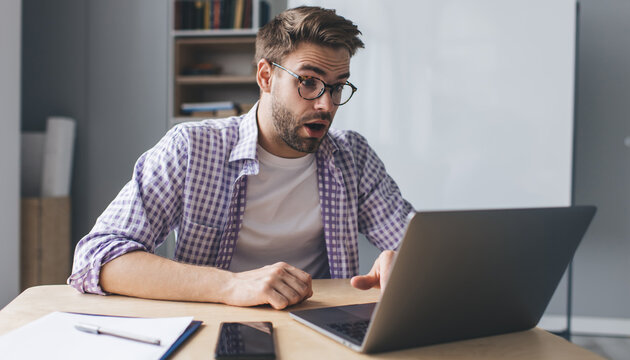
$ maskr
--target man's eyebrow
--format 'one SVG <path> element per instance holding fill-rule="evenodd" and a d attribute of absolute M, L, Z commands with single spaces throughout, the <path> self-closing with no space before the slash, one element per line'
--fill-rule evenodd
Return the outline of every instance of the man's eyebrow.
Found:
<path fill-rule="evenodd" d="M 326 72 L 322 69 L 316 66 L 306 64 L 299 66 L 299 70 L 305 70 L 312 71 L 321 76 L 325 76 Z M 348 72 L 346 73 L 341 74 L 336 78 L 341 79 L 346 79 L 350 77 L 350 73 Z"/>

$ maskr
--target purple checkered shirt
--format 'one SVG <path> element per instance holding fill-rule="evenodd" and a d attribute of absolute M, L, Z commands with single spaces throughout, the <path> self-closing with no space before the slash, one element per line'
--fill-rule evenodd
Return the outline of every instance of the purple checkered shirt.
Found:
<path fill-rule="evenodd" d="M 98 219 L 93 229 L 76 245 L 73 272 L 67 282 L 81 292 L 105 294 L 98 283 L 101 267 L 113 259 L 126 253 L 138 250 L 152 252 L 163 242 L 172 229 L 176 232 L 175 260 L 180 262 L 228 269 L 234 251 L 246 204 L 247 177 L 258 173 L 259 167 L 256 155 L 257 136 L 256 105 L 248 114 L 238 117 L 181 124 L 174 127 L 155 146 L 140 157 L 135 166 L 132 178 Z M 316 153 L 318 184 L 323 225 L 331 278 L 346 278 L 359 274 L 357 233 L 364 233 L 368 240 L 381 250 L 397 248 L 405 228 L 407 216 L 414 209 L 402 197 L 398 187 L 386 172 L 382 163 L 363 137 L 354 132 L 331 129 Z"/>

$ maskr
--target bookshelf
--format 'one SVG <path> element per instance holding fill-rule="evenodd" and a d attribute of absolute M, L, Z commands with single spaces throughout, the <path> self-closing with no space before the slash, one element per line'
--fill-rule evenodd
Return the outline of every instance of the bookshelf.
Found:
<path fill-rule="evenodd" d="M 205 1 L 171 0 L 169 19 L 170 39 L 168 127 L 187 121 L 194 121 L 215 116 L 222 117 L 241 114 L 257 101 L 259 94 L 253 61 L 255 50 L 255 37 L 260 24 L 270 18 L 274 12 L 278 12 L 286 8 L 286 1 L 236 0 L 209 0 Z M 210 112 L 206 111 L 194 112 L 182 110 L 182 104 L 211 103 L 216 102 L 232 102 L 236 105 L 234 111 Z"/>

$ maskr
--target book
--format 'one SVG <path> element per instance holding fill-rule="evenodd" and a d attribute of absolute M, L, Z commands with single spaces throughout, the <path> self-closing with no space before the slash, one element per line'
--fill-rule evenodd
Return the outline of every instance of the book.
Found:
<path fill-rule="evenodd" d="M 253 0 L 174 0 L 174 28 L 178 30 L 225 29 L 233 29 L 252 28 L 253 4 Z M 260 14 L 261 24 L 265 23 L 269 20 L 270 4 L 266 1 L 261 1 L 261 10 Z"/>
<path fill-rule="evenodd" d="M 198 0 L 194 2 L 194 22 L 193 29 L 203 29 L 204 25 L 204 1 Z"/>
<path fill-rule="evenodd" d="M 252 28 L 252 0 L 245 0 L 244 12 L 243 27 L 246 28 Z"/>
<path fill-rule="evenodd" d="M 224 110 L 228 110 L 236 108 L 236 104 L 231 101 L 219 101 L 215 102 L 211 102 L 189 103 L 181 103 L 181 110 L 186 113 L 196 111 L 211 111 Z"/>
<path fill-rule="evenodd" d="M 212 28 L 215 29 L 219 29 L 221 24 L 221 11 L 222 5 L 221 7 L 222 0 L 213 0 L 213 9 L 212 14 L 213 12 Z"/>
<path fill-rule="evenodd" d="M 232 116 L 236 116 L 239 115 L 239 110 L 236 108 L 232 109 L 221 110 L 209 111 L 194 111 L 189 114 L 191 117 L 214 118 L 224 118 Z"/>
<path fill-rule="evenodd" d="M 229 0 L 220 0 L 221 10 L 220 23 L 220 27 L 221 29 L 225 29 L 229 28 L 228 23 L 229 25 L 229 19 L 230 5 Z"/>
<path fill-rule="evenodd" d="M 174 29 L 179 30 L 179 29 L 183 29 L 183 23 L 182 25 L 183 17 L 182 13 L 183 11 L 183 5 L 182 1 L 179 0 L 174 2 Z"/>
<path fill-rule="evenodd" d="M 210 12 L 211 8 L 210 4 L 210 0 L 205 0 L 204 3 L 204 21 L 203 28 L 206 29 L 210 29 Z"/>
<path fill-rule="evenodd" d="M 184 1 L 182 1 L 182 29 L 194 29 L 194 5 L 192 1 L 188 0 Z"/>
<path fill-rule="evenodd" d="M 239 29 L 243 28 L 244 3 L 244 0 L 235 0 L 235 4 L 234 27 L 235 29 Z"/>

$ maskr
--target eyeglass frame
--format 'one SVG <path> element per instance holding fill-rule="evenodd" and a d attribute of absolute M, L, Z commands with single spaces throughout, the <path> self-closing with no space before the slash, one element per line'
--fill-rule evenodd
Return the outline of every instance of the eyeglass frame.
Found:
<path fill-rule="evenodd" d="M 315 79 L 320 81 L 324 86 L 318 95 L 312 98 L 307 98 L 302 95 L 300 91 L 300 87 L 298 85 L 298 93 L 303 99 L 308 100 L 315 100 L 321 97 L 325 93 L 327 88 L 330 88 L 331 100 L 333 97 L 332 92 L 340 86 L 349 85 L 352 91 L 350 95 L 347 100 L 339 104 L 335 104 L 333 99 L 333 103 L 336 106 L 340 106 L 346 104 L 352 97 L 358 88 L 348 81 L 346 80 L 344 84 L 330 85 L 323 81 L 323 80 L 313 76 L 303 76 L 299 75 L 288 69 L 274 62 L 271 62 L 272 65 L 277 67 L 285 71 L 294 77 L 299 80 L 299 84 L 308 79 Z"/>

